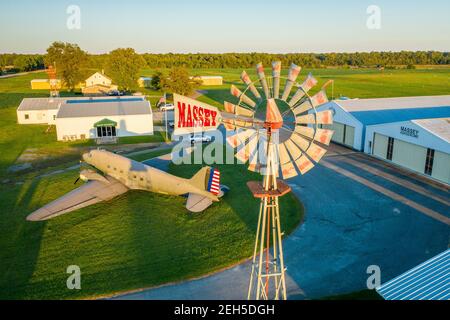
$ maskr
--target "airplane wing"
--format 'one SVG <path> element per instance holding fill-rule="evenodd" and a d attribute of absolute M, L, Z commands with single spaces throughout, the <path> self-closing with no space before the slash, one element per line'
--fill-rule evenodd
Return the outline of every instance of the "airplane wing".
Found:
<path fill-rule="evenodd" d="M 92 180 L 64 195 L 30 214 L 26 219 L 30 221 L 38 221 L 45 220 L 94 204 L 103 201 L 109 200 L 128 191 L 129 189 L 119 181 L 109 176 L 105 176 L 107 182 L 96 180 Z"/>

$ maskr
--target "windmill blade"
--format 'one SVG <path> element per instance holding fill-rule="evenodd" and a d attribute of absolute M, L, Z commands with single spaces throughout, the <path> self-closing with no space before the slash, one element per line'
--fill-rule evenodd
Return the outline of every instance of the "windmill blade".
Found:
<path fill-rule="evenodd" d="M 332 119 L 332 114 L 331 110 L 324 110 L 326 111 L 317 112 L 316 114 L 312 113 L 301 116 L 296 117 L 296 123 L 299 124 L 316 124 L 314 123 L 321 124 L 332 124 L 333 120 Z"/>
<path fill-rule="evenodd" d="M 313 87 L 317 84 L 317 80 L 310 74 L 309 74 L 306 79 L 298 88 L 298 89 L 294 95 L 291 99 L 288 104 L 289 104 L 291 108 L 294 107 L 297 102 Z"/>
<path fill-rule="evenodd" d="M 315 130 L 311 127 L 303 126 L 296 126 L 295 128 L 295 132 L 310 139 L 313 139 L 325 145 L 329 145 L 332 136 L 334 132 L 333 130 L 332 130 L 317 128 Z"/>
<path fill-rule="evenodd" d="M 294 132 L 295 132 L 312 140 L 313 138 L 314 140 L 315 132 L 314 128 L 305 126 L 298 125 L 300 126 L 295 126 Z"/>
<path fill-rule="evenodd" d="M 315 108 L 329 101 L 328 100 L 325 90 L 320 90 L 319 92 L 312 97 L 311 98 L 311 102 L 314 107 Z"/>
<path fill-rule="evenodd" d="M 276 61 L 272 63 L 272 69 L 273 89 L 273 98 L 278 99 L 279 97 L 280 80 L 281 70 L 281 61 Z"/>
<path fill-rule="evenodd" d="M 246 129 L 234 135 L 229 137 L 226 139 L 229 145 L 233 148 L 235 148 L 245 142 L 245 140 L 255 133 L 255 130 L 251 129 Z"/>
<path fill-rule="evenodd" d="M 255 148 L 252 153 L 250 153 L 248 170 L 252 171 L 253 172 L 259 172 L 258 154 L 258 148 Z"/>
<path fill-rule="evenodd" d="M 287 150 L 284 144 L 283 143 L 278 145 L 278 151 L 280 162 L 281 168 L 281 172 L 284 179 L 288 179 L 297 175 L 297 172 L 294 165 L 291 161 Z"/>
<path fill-rule="evenodd" d="M 248 143 L 243 145 L 240 150 L 236 153 L 235 157 L 240 161 L 245 164 L 249 159 L 250 155 L 253 154 L 257 146 L 257 135 L 255 132 L 249 139 Z"/>
<path fill-rule="evenodd" d="M 307 111 L 311 109 L 312 109 L 312 103 L 308 99 L 296 107 L 292 110 L 294 114 L 294 115 L 298 115 L 302 114 Z"/>
<path fill-rule="evenodd" d="M 305 155 L 303 155 L 295 161 L 295 163 L 298 169 L 302 175 L 303 175 L 314 167 L 314 163 L 309 160 Z"/>
<path fill-rule="evenodd" d="M 288 78 L 281 98 L 282 100 L 286 101 L 297 78 L 301 70 L 301 67 L 296 65 L 292 63 L 289 70 L 288 74 Z"/>
<path fill-rule="evenodd" d="M 328 146 L 330 143 L 332 136 L 334 132 L 333 130 L 317 128 L 316 131 L 316 133 L 314 137 L 314 140 L 319 142 L 323 144 Z"/>
<path fill-rule="evenodd" d="M 260 94 L 251 80 L 246 71 L 242 71 L 241 75 L 241 79 L 249 88 L 252 93 L 257 99 L 261 99 L 261 95 Z"/>
<path fill-rule="evenodd" d="M 306 152 L 307 155 L 316 163 L 320 161 L 320 160 L 326 152 L 326 149 L 323 148 L 313 143 L 311 145 Z"/>
<path fill-rule="evenodd" d="M 236 97 L 240 99 L 241 99 L 241 101 L 253 108 L 256 106 L 256 103 L 251 99 L 247 96 L 235 86 L 233 85 L 231 85 L 231 94 Z"/>
<path fill-rule="evenodd" d="M 247 117 L 249 117 L 249 118 L 253 117 L 254 111 L 243 107 L 238 105 L 235 105 L 229 102 L 225 101 L 224 102 L 224 107 L 226 112 L 232 113 L 236 115 Z"/>
<path fill-rule="evenodd" d="M 302 151 L 306 151 L 308 148 L 310 144 L 310 142 L 294 132 L 291 137 L 291 139 Z"/>
<path fill-rule="evenodd" d="M 264 69 L 262 63 L 258 63 L 256 67 L 257 74 L 262 87 L 266 98 L 270 98 L 270 96 L 266 78 L 265 77 Z"/>
<path fill-rule="evenodd" d="M 292 159 L 297 160 L 302 154 L 302 152 L 296 144 L 290 139 L 284 142 L 284 143 Z"/>

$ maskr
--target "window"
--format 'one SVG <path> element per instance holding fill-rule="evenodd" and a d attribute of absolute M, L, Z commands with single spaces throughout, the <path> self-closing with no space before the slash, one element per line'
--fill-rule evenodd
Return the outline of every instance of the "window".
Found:
<path fill-rule="evenodd" d="M 387 153 L 386 157 L 388 160 L 392 160 L 393 152 L 394 143 L 394 139 L 392 137 L 388 137 Z"/>
<path fill-rule="evenodd" d="M 56 115 L 53 115 L 53 120 L 56 120 Z"/>
<path fill-rule="evenodd" d="M 434 157 L 435 150 L 433 149 L 428 148 L 427 150 L 426 161 L 425 166 L 424 173 L 431 176 L 433 167 Z"/>
<path fill-rule="evenodd" d="M 27 120 L 29 119 L 29 114 L 25 114 L 24 116 L 26 121 Z"/>

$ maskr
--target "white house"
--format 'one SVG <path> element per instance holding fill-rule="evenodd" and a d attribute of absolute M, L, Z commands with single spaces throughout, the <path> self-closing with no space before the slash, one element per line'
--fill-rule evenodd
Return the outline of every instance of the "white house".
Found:
<path fill-rule="evenodd" d="M 85 80 L 85 86 L 88 87 L 97 85 L 110 86 L 112 83 L 112 79 L 107 76 L 104 73 L 96 72 L 95 73 Z"/>
<path fill-rule="evenodd" d="M 128 136 L 149 135 L 153 135 L 153 123 L 152 112 L 150 102 L 141 97 L 122 97 L 113 99 L 96 99 L 74 100 L 68 100 L 61 105 L 56 118 L 56 125 L 57 139 L 62 141 L 82 139 L 93 139 L 109 137 L 121 137 Z"/>

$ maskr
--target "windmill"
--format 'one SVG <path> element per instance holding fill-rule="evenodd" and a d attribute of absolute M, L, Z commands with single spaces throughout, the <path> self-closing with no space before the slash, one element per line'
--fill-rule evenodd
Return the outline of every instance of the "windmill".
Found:
<path fill-rule="evenodd" d="M 248 299 L 286 299 L 286 286 L 280 218 L 279 198 L 289 192 L 291 188 L 281 179 L 289 179 L 299 174 L 304 174 L 313 168 L 320 160 L 326 152 L 325 146 L 329 145 L 333 131 L 322 127 L 332 125 L 332 114 L 330 110 L 318 112 L 315 108 L 328 101 L 325 90 L 329 82 L 313 95 L 308 94 L 318 82 L 310 73 L 302 83 L 296 82 L 301 68 L 295 64 L 291 64 L 286 78 L 281 76 L 281 62 L 272 62 L 272 76 L 266 76 L 261 62 L 256 67 L 257 80 L 253 81 L 245 71 L 240 75 L 246 89 L 241 90 L 235 86 L 231 85 L 231 93 L 238 103 L 224 102 L 225 112 L 221 112 L 216 108 L 191 99 L 175 95 L 175 132 L 188 132 L 197 127 L 205 131 L 217 128 L 218 124 L 224 124 L 225 128 L 234 132 L 227 139 L 227 143 L 237 150 L 235 157 L 244 163 L 248 163 L 248 170 L 263 174 L 263 181 L 251 181 L 247 184 L 254 197 L 260 198 L 260 208 L 248 292 Z M 280 92 L 281 81 L 285 82 L 283 92 Z"/>
<path fill-rule="evenodd" d="M 49 79 L 50 91 L 50 97 L 55 97 L 59 96 L 58 85 L 58 81 L 56 77 L 57 75 L 56 71 L 56 67 L 49 65 L 46 71 L 48 75 Z"/>

